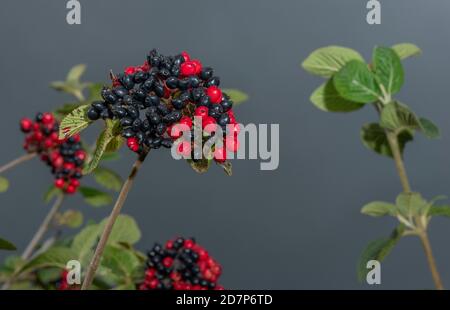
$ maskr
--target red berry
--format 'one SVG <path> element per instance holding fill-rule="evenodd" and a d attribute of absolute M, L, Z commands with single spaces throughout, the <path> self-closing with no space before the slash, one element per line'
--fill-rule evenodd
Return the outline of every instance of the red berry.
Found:
<path fill-rule="evenodd" d="M 126 68 L 124 72 L 126 75 L 130 75 L 135 73 L 137 71 L 136 68 L 137 67 L 132 66 L 130 66 Z"/>
<path fill-rule="evenodd" d="M 70 181 L 70 185 L 74 186 L 75 187 L 79 187 L 80 185 L 80 181 L 77 179 L 71 179 Z"/>
<path fill-rule="evenodd" d="M 65 191 L 68 194 L 73 194 L 75 193 L 77 189 L 76 187 L 72 185 L 68 185 Z"/>
<path fill-rule="evenodd" d="M 167 241 L 166 246 L 167 249 L 172 249 L 173 247 L 173 241 L 169 241 L 171 240 Z"/>
<path fill-rule="evenodd" d="M 173 260 L 173 258 L 169 257 L 165 257 L 162 262 L 164 266 L 168 268 L 172 266 Z"/>
<path fill-rule="evenodd" d="M 43 133 L 39 131 L 36 131 L 33 136 L 33 138 L 37 141 L 42 141 L 43 137 Z"/>
<path fill-rule="evenodd" d="M 59 137 L 57 132 L 52 132 L 49 137 L 55 142 L 59 142 L 59 140 L 60 142 Z"/>
<path fill-rule="evenodd" d="M 64 161 L 63 157 L 59 157 L 57 158 L 53 160 L 52 159 L 52 163 L 53 167 L 58 168 L 62 167 L 64 163 Z"/>
<path fill-rule="evenodd" d="M 177 153 L 185 157 L 189 156 L 191 153 L 191 143 L 187 141 L 183 141 L 178 145 L 177 149 Z"/>
<path fill-rule="evenodd" d="M 32 130 L 33 124 L 32 120 L 31 120 L 27 118 L 23 118 L 20 122 L 21 130 L 24 132 L 28 132 Z"/>
<path fill-rule="evenodd" d="M 234 135 L 227 135 L 225 139 L 225 141 L 226 149 L 230 151 L 231 152 L 237 153 L 239 148 L 239 142 L 236 136 Z"/>
<path fill-rule="evenodd" d="M 226 157 L 227 157 L 226 153 L 226 149 L 222 147 L 220 148 L 216 148 L 214 152 L 214 160 L 219 163 L 222 163 L 226 161 Z"/>
<path fill-rule="evenodd" d="M 194 112 L 194 115 L 200 117 L 204 118 L 204 117 L 208 116 L 208 113 L 209 109 L 205 106 L 199 106 L 201 107 L 197 107 Z"/>
<path fill-rule="evenodd" d="M 185 239 L 184 246 L 186 248 L 191 249 L 193 248 L 195 244 L 191 239 L 187 239 L 186 241 Z"/>
<path fill-rule="evenodd" d="M 181 54 L 185 61 L 186 62 L 190 61 L 190 56 L 186 51 L 182 51 L 184 52 L 181 52 Z"/>
<path fill-rule="evenodd" d="M 139 67 L 140 69 L 141 70 L 146 72 L 150 70 L 150 64 L 146 61 L 145 60 L 144 64 Z"/>
<path fill-rule="evenodd" d="M 59 188 L 63 188 L 65 184 L 65 180 L 61 178 L 60 179 L 56 179 L 54 183 L 55 187 Z"/>
<path fill-rule="evenodd" d="M 168 127 L 167 131 L 169 135 L 172 139 L 177 139 L 181 137 L 183 132 L 181 129 L 181 126 L 177 126 L 177 124 L 175 124 Z"/>
<path fill-rule="evenodd" d="M 63 164 L 63 168 L 69 170 L 71 170 L 75 169 L 75 164 L 71 162 L 66 162 Z"/>
<path fill-rule="evenodd" d="M 193 65 L 194 63 L 195 69 L 195 70 L 194 74 L 199 75 L 202 70 L 202 63 L 197 59 L 193 60 L 192 61 Z"/>
<path fill-rule="evenodd" d="M 53 143 L 54 143 L 52 139 L 48 138 L 44 140 L 44 146 L 46 149 L 50 149 L 53 145 Z"/>
<path fill-rule="evenodd" d="M 86 152 L 82 150 L 80 150 L 75 153 L 75 157 L 82 161 L 84 161 L 86 158 Z"/>
<path fill-rule="evenodd" d="M 50 113 L 43 113 L 42 123 L 47 125 L 53 123 L 54 119 L 53 115 Z"/>
<path fill-rule="evenodd" d="M 191 118 L 187 116 L 183 116 L 180 120 L 179 123 L 185 125 L 191 129 L 193 124 Z"/>
<path fill-rule="evenodd" d="M 134 137 L 132 137 L 127 139 L 127 145 L 132 151 L 137 152 L 139 150 L 139 146 L 138 139 Z"/>
<path fill-rule="evenodd" d="M 196 71 L 196 65 L 192 62 L 188 61 L 183 63 L 180 65 L 180 72 L 182 76 L 187 76 L 194 75 Z"/>
<path fill-rule="evenodd" d="M 211 103 L 220 103 L 222 100 L 222 91 L 216 86 L 211 86 L 207 88 L 206 93 L 209 96 Z"/>
<path fill-rule="evenodd" d="M 205 132 L 210 133 L 215 132 L 217 128 L 217 124 L 215 119 L 214 118 L 210 116 L 207 116 L 203 118 L 202 123 L 202 127 Z"/>

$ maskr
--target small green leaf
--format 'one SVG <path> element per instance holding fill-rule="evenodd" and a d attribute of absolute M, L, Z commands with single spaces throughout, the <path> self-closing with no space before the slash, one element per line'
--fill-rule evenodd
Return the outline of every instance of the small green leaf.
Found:
<path fill-rule="evenodd" d="M 209 159 L 203 158 L 195 161 L 191 159 L 188 159 L 186 160 L 191 167 L 194 171 L 201 174 L 207 172 L 210 166 L 211 162 L 211 160 Z"/>
<path fill-rule="evenodd" d="M 423 199 L 420 193 L 416 193 L 402 193 L 397 196 L 396 203 L 397 209 L 400 213 L 402 215 L 407 218 L 411 216 L 427 214 L 430 206 L 427 201 Z"/>
<path fill-rule="evenodd" d="M 389 144 L 386 134 L 385 129 L 381 127 L 378 123 L 370 123 L 363 126 L 361 132 L 361 139 L 365 147 L 381 155 L 392 157 L 392 151 Z M 402 153 L 407 142 L 412 141 L 413 139 L 413 132 L 408 130 L 404 130 L 398 134 L 397 137 L 400 149 Z"/>
<path fill-rule="evenodd" d="M 120 159 L 120 154 L 116 152 L 104 152 L 102 156 L 101 161 L 112 161 Z"/>
<path fill-rule="evenodd" d="M 50 186 L 46 193 L 44 195 L 44 202 L 47 203 L 48 203 L 55 197 L 63 194 L 62 190 L 57 188 L 53 185 L 51 186 Z"/>
<path fill-rule="evenodd" d="M 66 226 L 72 228 L 77 228 L 81 226 L 83 222 L 83 215 L 80 211 L 76 210 L 67 210 L 63 213 L 58 215 L 56 218 L 57 223 L 61 226 Z"/>
<path fill-rule="evenodd" d="M 65 117 L 61 122 L 59 135 L 60 139 L 68 138 L 78 133 L 84 129 L 89 126 L 92 121 L 88 119 L 87 115 L 87 111 L 90 107 L 90 105 L 82 105 L 74 110 Z"/>
<path fill-rule="evenodd" d="M 375 201 L 365 205 L 361 210 L 361 213 L 371 216 L 378 217 L 389 215 L 391 216 L 395 216 L 396 214 L 396 206 L 390 203 L 379 201 Z"/>
<path fill-rule="evenodd" d="M 0 176 L 0 193 L 6 192 L 7 191 L 9 187 L 9 183 L 8 179 L 7 179 L 4 177 Z"/>
<path fill-rule="evenodd" d="M 78 254 L 69 248 L 63 247 L 52 247 L 43 253 L 42 253 L 23 266 L 20 271 L 21 273 L 46 267 L 58 267 L 64 269 L 68 261 L 76 259 L 78 256 Z"/>
<path fill-rule="evenodd" d="M 74 238 L 72 243 L 71 248 L 77 254 L 77 258 L 80 262 L 82 266 L 86 266 L 89 262 L 92 255 L 101 233 L 98 224 L 93 224 L 87 226 L 80 231 Z"/>
<path fill-rule="evenodd" d="M 337 46 L 330 46 L 322 48 L 316 50 L 308 56 L 306 60 L 302 63 L 302 67 L 307 71 L 312 74 L 318 75 L 326 78 L 330 77 L 336 73 L 349 62 L 352 60 L 356 60 L 364 62 L 363 57 L 357 52 L 351 49 L 343 47 Z"/>
<path fill-rule="evenodd" d="M 69 114 L 74 110 L 83 105 L 79 103 L 67 103 L 57 108 L 54 112 L 58 117 L 63 118 Z"/>
<path fill-rule="evenodd" d="M 429 216 L 439 216 L 450 217 L 450 206 L 448 205 L 434 206 L 433 204 L 430 209 L 428 213 Z"/>
<path fill-rule="evenodd" d="M 315 106 L 320 109 L 327 112 L 349 112 L 357 110 L 363 107 L 365 105 L 362 103 L 358 103 L 347 100 L 341 97 L 335 88 L 332 78 L 329 80 L 314 91 L 310 98 L 310 99 Z"/>
<path fill-rule="evenodd" d="M 93 171 L 93 175 L 97 183 L 108 189 L 114 190 L 116 191 L 120 191 L 123 182 L 121 177 L 116 173 L 113 171 L 109 169 L 104 167 L 99 166 Z"/>
<path fill-rule="evenodd" d="M 365 103 L 376 101 L 381 95 L 380 90 L 377 84 L 374 76 L 365 63 L 356 60 L 352 60 L 345 65 L 339 72 L 334 75 L 333 81 L 336 89 L 343 98 L 354 102 Z"/>
<path fill-rule="evenodd" d="M 96 147 L 93 155 L 91 160 L 84 169 L 83 172 L 84 174 L 88 174 L 92 172 L 98 165 L 103 155 L 106 150 L 108 145 L 114 138 L 120 134 L 120 125 L 119 121 L 115 120 L 106 120 L 105 124 L 107 125 L 97 140 Z"/>
<path fill-rule="evenodd" d="M 80 65 L 76 65 L 69 70 L 71 71 L 68 72 L 66 80 L 69 82 L 78 82 L 85 71 L 86 69 L 86 65 L 84 64 L 78 64 Z"/>
<path fill-rule="evenodd" d="M 16 250 L 16 246 L 10 242 L 2 238 L 0 238 L 0 250 L 7 250 L 11 251 Z"/>
<path fill-rule="evenodd" d="M 117 219 L 114 225 L 108 241 L 111 244 L 117 243 L 121 243 L 134 244 L 139 241 L 141 237 L 141 233 L 139 228 L 135 220 L 131 216 L 127 215 L 121 214 Z M 108 219 L 104 219 L 99 225 L 101 227 L 101 231 L 103 231 L 103 228 L 106 223 Z"/>
<path fill-rule="evenodd" d="M 81 186 L 79 189 L 80 194 L 83 196 L 85 201 L 90 205 L 96 207 L 100 207 L 108 205 L 112 203 L 113 199 L 110 195 L 106 193 L 90 187 Z"/>
<path fill-rule="evenodd" d="M 387 257 L 398 242 L 401 238 L 405 230 L 405 226 L 401 225 L 397 226 L 388 238 L 381 238 L 373 241 L 369 243 L 362 253 L 359 260 L 357 271 L 359 281 L 364 281 L 369 270 L 367 268 L 367 262 L 371 260 L 376 260 L 381 262 Z"/>
<path fill-rule="evenodd" d="M 248 98 L 249 98 L 247 94 L 239 90 L 235 89 L 224 89 L 223 92 L 229 96 L 231 96 L 230 97 L 234 104 L 234 107 L 248 100 Z"/>
<path fill-rule="evenodd" d="M 427 138 L 432 139 L 436 139 L 440 137 L 440 131 L 439 129 L 432 121 L 422 117 L 423 118 L 419 118 L 419 123 L 421 131 Z"/>
<path fill-rule="evenodd" d="M 401 62 L 400 58 L 394 50 L 390 48 L 382 47 L 376 47 L 373 54 L 373 70 L 378 82 L 383 85 L 386 92 L 391 95 L 397 93 L 401 88 L 404 82 L 404 73 L 403 66 Z"/>
<path fill-rule="evenodd" d="M 132 275 L 134 271 L 140 264 L 139 260 L 132 251 L 110 245 L 106 246 L 103 257 L 101 263 L 103 268 L 107 268 L 116 275 L 120 276 L 122 283 L 132 281 Z"/>
<path fill-rule="evenodd" d="M 416 56 L 420 55 L 422 52 L 420 48 L 413 44 L 407 43 L 403 43 L 392 46 L 392 49 L 397 53 L 400 58 L 401 59 L 405 59 L 409 57 Z"/>
<path fill-rule="evenodd" d="M 108 144 L 105 150 L 105 153 L 111 153 L 116 152 L 123 146 L 125 139 L 120 135 L 118 135 L 111 139 L 111 140 Z"/>
<path fill-rule="evenodd" d="M 392 101 L 383 107 L 380 118 L 380 125 L 384 128 L 397 132 L 407 129 L 414 130 L 419 129 L 419 123 L 418 119 L 414 113 L 409 109 L 409 107 L 397 101 Z"/>

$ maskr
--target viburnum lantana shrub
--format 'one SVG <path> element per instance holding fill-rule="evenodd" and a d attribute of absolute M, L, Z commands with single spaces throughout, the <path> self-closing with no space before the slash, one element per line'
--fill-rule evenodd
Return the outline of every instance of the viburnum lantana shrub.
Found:
<path fill-rule="evenodd" d="M 366 264 L 370 260 L 383 260 L 403 236 L 414 235 L 419 237 L 423 245 L 435 285 L 437 289 L 442 289 L 443 285 L 435 263 L 427 233 L 427 228 L 432 216 L 439 215 L 450 216 L 450 206 L 435 206 L 436 199 L 427 202 L 419 193 L 412 191 L 403 160 L 403 154 L 406 143 L 413 140 L 414 135 L 417 131 L 432 139 L 439 137 L 439 130 L 430 120 L 418 116 L 405 104 L 393 97 L 402 89 L 404 81 L 404 72 L 403 65 L 401 60 L 421 53 L 420 49 L 412 44 L 399 44 L 392 47 L 375 47 L 371 61 L 368 65 L 362 56 L 356 51 L 345 47 L 333 46 L 321 48 L 313 52 L 302 64 L 303 68 L 310 73 L 326 78 L 326 82 L 314 91 L 311 97 L 313 104 L 320 109 L 327 112 L 348 112 L 355 111 L 369 105 L 375 109 L 379 116 L 379 121 L 365 124 L 361 131 L 361 138 L 364 145 L 379 154 L 393 159 L 399 175 L 403 191 L 397 198 L 395 203 L 391 203 L 378 201 L 369 203 L 362 208 L 362 213 L 375 217 L 386 216 L 392 216 L 398 219 L 399 223 L 389 237 L 379 239 L 371 242 L 363 252 L 358 268 L 358 275 L 360 279 L 365 278 L 368 271 Z"/>
<path fill-rule="evenodd" d="M 92 172 L 97 166 L 105 151 L 113 152 L 118 150 L 125 141 L 129 149 L 137 154 L 137 159 L 128 177 L 121 190 L 85 276 L 82 289 L 88 289 L 93 280 L 112 229 L 124 203 L 138 171 L 151 150 L 175 147 L 177 153 L 185 158 L 196 172 L 206 172 L 213 161 L 222 166 L 227 174 L 231 175 L 231 165 L 227 160 L 227 150 L 237 152 L 239 145 L 237 138 L 239 129 L 233 110 L 234 102 L 228 94 L 220 88 L 220 78 L 214 74 L 213 68 L 204 66 L 198 59 L 193 59 L 185 52 L 175 56 L 165 56 L 152 49 L 142 65 L 128 67 L 120 74 L 110 73 L 111 85 L 103 87 L 100 92 L 101 100 L 77 107 L 63 119 L 60 128 L 60 138 L 71 137 L 98 120 L 104 120 L 105 128 L 99 136 L 94 154 L 84 171 L 85 175 Z M 202 145 L 211 138 L 220 143 L 213 143 L 206 155 Z M 238 100 L 245 100 L 245 95 L 236 91 L 232 91 Z"/>
<path fill-rule="evenodd" d="M 86 66 L 80 65 L 72 68 L 68 75 L 68 82 L 55 82 L 56 88 L 64 85 L 63 90 L 76 97 L 77 102 L 66 105 L 54 112 L 37 113 L 34 118 L 23 118 L 20 122 L 20 129 L 25 134 L 23 146 L 26 154 L 0 167 L 0 173 L 3 174 L 22 163 L 37 157 L 49 167 L 54 179 L 53 183 L 44 196 L 44 200 L 47 204 L 54 198 L 53 205 L 29 243 L 20 256 L 7 259 L 4 268 L 12 261 L 16 262 L 8 276 L 0 277 L 0 282 L 3 282 L 3 289 L 14 287 L 16 281 L 21 275 L 23 266 L 27 264 L 33 257 L 50 245 L 56 240 L 50 239 L 46 244 L 42 240 L 52 227 L 56 234 L 64 226 L 75 228 L 81 226 L 83 219 L 82 213 L 78 210 L 67 210 L 62 213 L 61 208 L 66 196 L 79 192 L 83 197 L 85 202 L 95 207 L 100 207 L 112 203 L 113 199 L 109 194 L 92 187 L 81 185 L 82 171 L 87 161 L 92 155 L 92 149 L 80 140 L 80 136 L 77 134 L 69 138 L 60 139 L 59 134 L 60 117 L 66 114 L 67 108 L 78 105 L 82 102 L 91 102 L 94 98 L 91 93 L 86 100 L 82 90 L 87 87 L 92 92 L 99 88 L 95 83 L 79 83 L 79 79 Z M 114 171 L 102 166 L 98 166 L 93 173 L 94 178 L 97 183 L 106 189 L 119 191 L 123 181 Z M 4 249 L 15 250 L 13 245 L 1 240 L 0 245 Z M 105 154 L 104 159 L 113 158 L 112 154 Z"/>

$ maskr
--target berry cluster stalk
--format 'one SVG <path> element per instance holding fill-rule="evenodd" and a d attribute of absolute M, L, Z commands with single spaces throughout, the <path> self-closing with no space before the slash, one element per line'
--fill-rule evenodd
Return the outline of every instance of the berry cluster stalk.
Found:
<path fill-rule="evenodd" d="M 387 131 L 386 132 L 388 142 L 390 146 L 402 187 L 405 193 L 412 193 L 410 183 L 408 178 L 398 142 L 397 134 Z M 431 246 L 426 229 L 422 223 L 422 221 L 418 221 L 418 235 L 422 243 L 427 259 L 428 263 L 432 276 L 436 289 L 440 290 L 444 289 L 440 275 L 437 269 L 437 266 L 433 255 Z M 379 112 L 381 110 L 379 106 L 375 106 Z"/>
<path fill-rule="evenodd" d="M 81 290 L 87 290 L 91 284 L 94 278 L 95 274 L 97 270 L 103 253 L 111 232 L 117 218 L 120 213 L 125 201 L 132 186 L 135 178 L 146 157 L 149 152 L 143 152 L 139 157 L 134 164 L 131 171 L 120 192 L 116 202 L 109 217 L 101 236 L 100 239 L 86 273 L 84 281 L 82 285 Z"/>
<path fill-rule="evenodd" d="M 0 167 L 0 174 L 4 173 L 5 172 L 10 169 L 11 169 L 20 164 L 32 159 L 33 158 L 38 154 L 34 152 L 32 153 L 28 153 L 20 157 L 19 157 L 12 161 Z"/>
<path fill-rule="evenodd" d="M 36 248 L 49 228 L 56 215 L 61 207 L 65 197 L 64 195 L 59 195 L 48 213 L 24 251 L 20 257 L 25 261 L 29 260 L 34 252 Z M 2 290 L 7 290 L 15 280 L 14 274 L 10 279 L 3 284 Z"/>

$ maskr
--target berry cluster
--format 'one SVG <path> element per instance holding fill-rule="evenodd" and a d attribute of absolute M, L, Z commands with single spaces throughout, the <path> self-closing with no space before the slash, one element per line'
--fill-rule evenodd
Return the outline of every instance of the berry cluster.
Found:
<path fill-rule="evenodd" d="M 212 67 L 204 67 L 199 60 L 192 60 L 188 53 L 184 52 L 176 56 L 165 56 L 160 54 L 155 50 L 151 50 L 142 66 L 127 67 L 123 73 L 117 75 L 111 74 L 112 86 L 103 88 L 101 94 L 103 101 L 93 102 L 86 115 L 90 120 L 105 119 L 119 119 L 123 129 L 122 136 L 127 139 L 127 145 L 132 151 L 140 153 L 147 149 L 156 149 L 162 146 L 168 148 L 172 146 L 174 141 L 183 135 L 179 125 L 184 125 L 191 129 L 193 128 L 193 119 L 196 115 L 202 119 L 202 129 L 208 133 L 213 133 L 220 125 L 224 133 L 229 132 L 225 144 L 228 148 L 216 148 L 214 156 L 217 161 L 223 163 L 226 159 L 226 149 L 236 152 L 238 147 L 237 136 L 239 128 L 232 109 L 233 103 L 228 96 L 219 89 L 220 78 L 214 75 Z M 177 147 L 178 153 L 185 156 L 193 154 L 192 140 L 181 142 Z"/>
<path fill-rule="evenodd" d="M 156 243 L 152 250 L 148 252 L 147 268 L 144 281 L 139 287 L 140 290 L 151 290 L 155 289 L 172 290 L 220 290 L 224 288 L 216 283 L 221 274 L 221 267 L 208 253 L 204 248 L 195 243 L 194 239 L 175 238 L 177 239 L 168 241 L 164 247 Z"/>
<path fill-rule="evenodd" d="M 51 113 L 37 113 L 34 121 L 27 118 L 22 119 L 20 123 L 21 130 L 26 134 L 24 148 L 27 152 L 40 154 L 41 160 L 47 163 L 51 168 L 52 173 L 55 177 L 55 187 L 62 189 L 66 193 L 71 194 L 75 193 L 80 185 L 79 179 L 82 177 L 82 170 L 86 157 L 86 152 L 84 151 L 80 142 L 80 135 L 75 135 L 69 139 L 60 140 L 58 136 L 59 126 L 58 122 Z"/>

